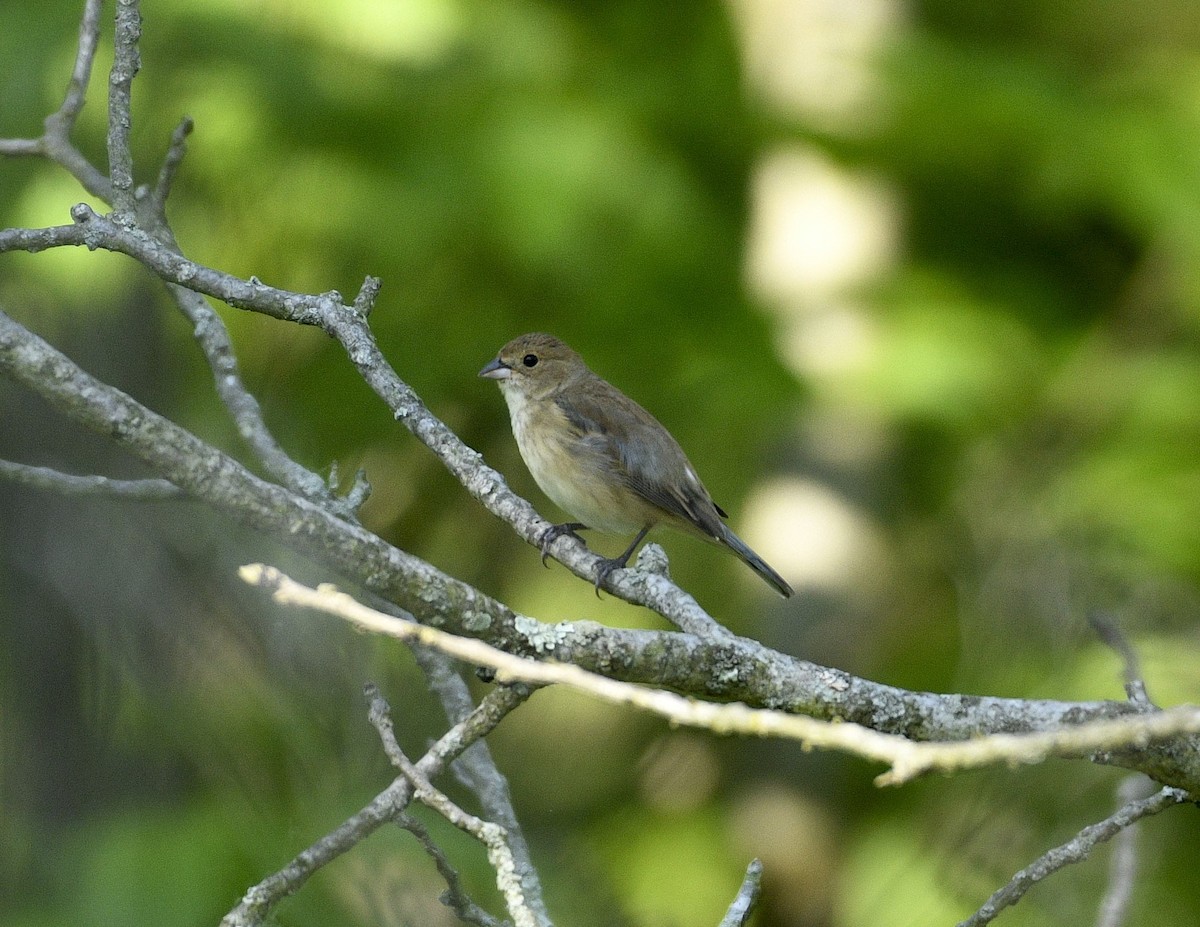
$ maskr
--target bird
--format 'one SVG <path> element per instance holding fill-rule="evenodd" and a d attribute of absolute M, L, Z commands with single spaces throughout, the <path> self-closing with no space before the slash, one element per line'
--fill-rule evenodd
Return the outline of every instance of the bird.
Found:
<path fill-rule="evenodd" d="M 794 594 L 789 584 L 724 523 L 727 514 L 713 500 L 680 445 L 652 414 L 589 368 L 580 355 L 557 337 L 544 333 L 528 333 L 510 340 L 478 374 L 497 382 L 508 407 L 512 429 L 522 458 L 541 490 L 576 521 L 549 526 L 539 539 L 544 564 L 552 542 L 566 534 L 585 544 L 578 531 L 588 529 L 635 538 L 620 557 L 602 559 L 595 575 L 596 594 L 614 571 L 624 566 L 651 529 L 662 524 L 727 547 L 785 598 Z"/>

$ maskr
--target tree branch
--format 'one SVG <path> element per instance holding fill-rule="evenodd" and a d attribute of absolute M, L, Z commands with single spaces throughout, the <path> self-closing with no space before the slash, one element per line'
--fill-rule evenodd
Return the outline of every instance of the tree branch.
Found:
<path fill-rule="evenodd" d="M 1113 751 L 1200 731 L 1200 707 L 1183 706 L 1163 712 L 1087 723 L 1068 729 L 1022 734 L 997 734 L 955 743 L 914 743 L 899 735 L 883 734 L 855 724 L 827 722 L 771 710 L 753 709 L 741 704 L 715 704 L 617 681 L 568 663 L 539 662 L 509 654 L 483 642 L 454 635 L 370 608 L 330 586 L 312 589 L 294 581 L 275 568 L 253 565 L 241 568 L 242 579 L 269 590 L 276 602 L 319 610 L 351 622 L 360 629 L 437 649 L 464 662 L 493 669 L 499 682 L 519 681 L 536 685 L 561 684 L 615 704 L 629 705 L 656 713 L 676 724 L 707 729 L 720 734 L 742 734 L 798 740 L 806 746 L 837 750 L 890 765 L 890 770 L 876 779 L 878 785 L 896 785 L 933 770 L 949 772 L 999 763 L 1034 763 L 1051 756 L 1081 757 L 1099 750 Z"/>
<path fill-rule="evenodd" d="M 362 377 L 407 428 L 435 454 L 468 491 L 490 511 L 510 524 L 527 542 L 540 549 L 539 540 L 548 525 L 527 501 L 512 493 L 502 475 L 484 464 L 479 454 L 462 443 L 424 404 L 411 388 L 397 376 L 380 352 L 364 315 L 347 306 L 336 291 L 314 296 L 272 288 L 253 278 L 248 281 L 196 264 L 137 228 L 126 228 L 80 203 L 70 210 L 76 225 L 33 230 L 16 229 L 0 232 L 0 253 L 14 250 L 39 251 L 49 247 L 74 245 L 120 252 L 136 259 L 163 280 L 217 298 L 234 307 L 260 312 L 279 319 L 319 327 L 342 345 Z M 605 588 L 627 601 L 653 609 L 682 630 L 721 639 L 733 636 L 664 575 L 634 570 L 615 571 Z M 578 576 L 592 582 L 601 557 L 566 536 L 554 543 L 551 554 Z M 375 279 L 369 277 L 364 292 Z"/>
<path fill-rule="evenodd" d="M 738 893 L 718 927 L 745 927 L 756 906 L 761 890 L 761 882 L 763 871 L 761 860 L 753 859 L 749 865 Z"/>
<path fill-rule="evenodd" d="M 1097 927 L 1119 927 L 1125 920 L 1135 885 L 1138 865 L 1137 848 L 1138 824 L 1132 824 L 1120 831 L 1114 839 L 1109 868 L 1109 882 L 1099 907 Z M 1118 787 L 1118 801 L 1122 807 L 1133 801 L 1147 797 L 1146 791 L 1151 781 L 1140 775 L 1135 775 L 1126 778 Z"/>
<path fill-rule="evenodd" d="M 0 460 L 0 478 L 34 488 L 46 490 L 65 495 L 82 496 L 105 496 L 132 501 L 152 501 L 175 500 L 186 497 L 179 487 L 168 481 L 159 479 L 124 480 L 95 475 L 74 475 L 47 468 Z"/>
<path fill-rule="evenodd" d="M 173 186 L 176 175 L 186 153 L 186 140 L 195 127 L 191 117 L 184 117 L 173 131 L 166 155 L 160 169 L 157 180 L 148 200 L 148 206 L 156 222 L 163 227 L 168 226 L 165 211 L 167 199 Z"/>
<path fill-rule="evenodd" d="M 588 622 L 547 625 L 515 613 L 500 602 L 285 489 L 254 476 L 240 464 L 115 389 L 92 378 L 49 345 L 0 312 L 0 372 L 35 391 L 74 420 L 107 435 L 132 452 L 160 476 L 237 521 L 282 539 L 414 614 L 424 624 L 483 639 L 506 652 L 537 657 L 546 654 L 614 678 L 652 684 L 701 697 L 736 701 L 824 719 L 838 718 L 915 740 L 962 740 L 986 733 L 1047 730 L 1136 713 L 1126 702 L 1077 703 L 911 692 L 860 679 L 838 670 L 817 666 L 732 635 L 719 639 L 679 633 L 610 628 Z M 1186 737 L 1103 757 L 1103 761 L 1144 772 L 1156 780 L 1200 793 L 1200 758 L 1197 737 Z"/>
<path fill-rule="evenodd" d="M 132 222 L 135 206 L 133 186 L 133 161 L 130 147 L 132 82 L 140 69 L 140 56 L 138 48 L 141 32 L 140 0 L 117 0 L 114 47 L 114 60 L 110 71 L 107 145 L 109 164 L 109 176 L 112 186 L 112 203 L 118 221 L 124 224 Z"/>
<path fill-rule="evenodd" d="M 452 771 L 460 782 L 476 795 L 485 814 L 505 829 L 526 902 L 542 927 L 550 927 L 551 923 L 540 880 L 514 809 L 507 779 L 495 764 L 486 741 L 480 740 L 468 748 L 453 764 Z M 454 661 L 444 653 L 429 648 L 413 647 L 413 654 L 431 688 L 438 695 L 451 722 L 458 722 L 474 708 L 470 692 Z"/>
<path fill-rule="evenodd" d="M 441 897 L 441 901 L 454 912 L 460 920 L 483 927 L 504 927 L 502 922 L 490 914 L 470 898 L 461 882 L 461 878 L 439 846 L 434 842 L 428 831 L 419 821 L 407 814 L 400 814 L 395 817 L 395 823 L 412 834 L 432 860 L 448 887 Z"/>
<path fill-rule="evenodd" d="M 1124 688 L 1131 703 L 1143 710 L 1150 711 L 1156 707 L 1150 698 L 1141 672 L 1138 654 L 1121 630 L 1117 623 L 1110 615 L 1097 611 L 1088 614 L 1088 622 L 1102 641 L 1113 650 L 1122 659 Z"/>
<path fill-rule="evenodd" d="M 98 42 L 102 0 L 86 0 L 80 27 L 77 52 L 70 81 L 60 109 L 45 118 L 43 135 L 36 139 L 0 139 L 0 154 L 11 156 L 43 156 L 66 169 L 90 194 L 111 203 L 112 187 L 108 179 L 75 147 L 69 138 L 76 120 L 84 105 Z"/>
<path fill-rule="evenodd" d="M 538 922 L 525 899 L 521 883 L 504 828 L 492 822 L 485 821 L 465 811 L 434 786 L 429 780 L 405 755 L 395 737 L 389 707 L 375 686 L 369 683 L 365 689 L 371 705 L 369 714 L 371 722 L 378 730 L 386 753 L 393 764 L 411 784 L 414 798 L 435 811 L 456 827 L 473 836 L 486 846 L 489 861 L 496 873 L 497 884 L 516 927 L 537 927 Z"/>
<path fill-rule="evenodd" d="M 991 922 L 1004 909 L 1018 902 L 1032 886 L 1068 865 L 1085 860 L 1097 845 L 1112 838 L 1122 830 L 1147 816 L 1156 814 L 1173 805 L 1189 800 L 1188 794 L 1176 788 L 1164 788 L 1152 797 L 1128 803 L 1113 815 L 1082 830 L 1068 842 L 1049 851 L 1029 866 L 1017 872 L 1009 883 L 992 895 L 986 903 L 973 915 L 960 923 L 957 927 L 980 927 Z"/>
<path fill-rule="evenodd" d="M 366 838 L 381 825 L 395 818 L 412 800 L 412 783 L 401 775 L 365 807 L 298 855 L 284 868 L 249 889 L 238 904 L 221 920 L 221 927 L 260 927 L 278 902 L 296 892 L 313 873 Z M 470 716 L 446 732 L 416 764 L 416 769 L 427 778 L 438 774 L 468 747 L 491 732 L 508 714 L 528 698 L 529 692 L 525 687 L 500 687 L 489 693 Z"/>

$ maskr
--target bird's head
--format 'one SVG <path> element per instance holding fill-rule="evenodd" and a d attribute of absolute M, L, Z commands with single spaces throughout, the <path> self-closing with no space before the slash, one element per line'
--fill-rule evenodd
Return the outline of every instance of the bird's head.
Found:
<path fill-rule="evenodd" d="M 542 398 L 552 394 L 577 378 L 587 373 L 588 369 L 579 355 L 561 340 L 545 333 L 530 333 L 515 338 L 506 344 L 495 358 L 480 371 L 479 376 L 497 380 L 504 393 L 515 392 L 529 398 Z"/>

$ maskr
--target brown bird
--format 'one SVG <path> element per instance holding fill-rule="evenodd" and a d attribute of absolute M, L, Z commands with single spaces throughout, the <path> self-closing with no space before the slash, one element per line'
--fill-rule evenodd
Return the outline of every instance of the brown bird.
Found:
<path fill-rule="evenodd" d="M 596 590 L 616 568 L 623 568 L 651 528 L 662 523 L 727 547 L 786 598 L 794 593 L 786 581 L 724 524 L 725 512 L 715 504 L 678 443 L 648 411 L 589 369 L 580 356 L 562 341 L 548 334 L 532 333 L 512 339 L 478 375 L 496 380 L 507 403 L 518 448 L 537 484 L 554 502 L 578 521 L 550 526 L 540 540 L 544 562 L 551 542 L 565 534 L 583 541 L 576 532 L 587 527 L 618 535 L 637 535 L 621 556 L 604 560 L 597 570 Z"/>

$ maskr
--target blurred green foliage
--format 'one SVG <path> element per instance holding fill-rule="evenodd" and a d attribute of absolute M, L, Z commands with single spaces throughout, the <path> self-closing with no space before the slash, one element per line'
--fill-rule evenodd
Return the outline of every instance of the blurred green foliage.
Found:
<path fill-rule="evenodd" d="M 1165 704 L 1200 700 L 1196 586 L 1200 570 L 1200 21 L 1183 1 L 907 5 L 873 49 L 870 101 L 832 121 L 771 105 L 755 92 L 742 33 L 750 3 L 655 4 L 537 0 L 356 0 L 344 4 L 146 0 L 142 73 L 135 86 L 135 155 L 148 182 L 177 119 L 188 113 L 198 124 L 169 209 L 182 248 L 197 261 L 294 290 L 354 293 L 366 273 L 385 280 L 372 324 L 389 359 L 429 406 L 553 519 L 516 455 L 500 396 L 474 373 L 515 333 L 552 330 L 670 426 L 735 522 L 771 478 L 817 486 L 865 526 L 871 552 L 782 605 L 720 552 L 678 537 L 665 539 L 675 577 L 730 626 L 788 651 L 902 686 L 1035 697 L 1122 698 L 1119 665 L 1086 631 L 1087 611 L 1109 610 L 1142 651 L 1150 692 Z M 307 616 L 270 612 L 234 579 L 238 563 L 267 559 L 311 580 L 330 579 L 309 563 L 194 508 L 67 501 L 0 484 L 0 922 L 18 927 L 63 923 L 215 923 L 242 891 L 363 805 L 390 778 L 357 693 L 370 677 L 393 699 L 401 741 L 415 754 L 442 724 L 404 651 Z M 683 738 L 651 720 L 544 691 L 493 736 L 560 924 L 715 924 L 753 855 L 768 864 L 760 926 L 953 923 L 1039 853 L 1110 811 L 1119 773 L 1070 765 L 985 772 L 878 793 L 864 764 L 769 744 Z M 314 469 L 364 467 L 375 489 L 363 518 L 392 541 L 535 616 L 661 626 L 551 567 L 472 501 L 360 383 L 339 349 L 318 334 L 224 308 L 248 382 L 287 449 Z M 155 283 L 123 257 L 85 252 L 3 256 L 0 304 L 97 374 L 244 458 L 186 330 Z M 852 181 L 868 178 L 888 191 L 897 242 L 888 260 L 838 293 L 781 302 L 746 282 L 758 165 L 777 148 L 808 151 Z M 436 873 L 405 835 L 384 833 L 329 867 L 277 913 L 279 924 L 441 924 Z M 0 5 L 0 137 L 32 136 L 60 100 L 74 51 L 79 3 Z M 0 383 L 0 456 L 82 472 L 139 473 L 100 439 L 78 434 L 29 396 Z M 1200 921 L 1200 891 L 1188 866 L 1200 845 L 1187 808 L 1145 825 L 1143 867 L 1129 924 Z M 83 193 L 49 164 L 0 162 L 0 225 L 58 225 Z M 1001 922 L 1019 927 L 1091 921 L 1106 875 L 1102 857 L 1037 888 Z M 799 350 L 829 298 L 863 336 L 852 361 Z M 77 142 L 102 165 L 107 35 Z M 482 852 L 439 829 L 480 899 L 496 904 Z"/>

